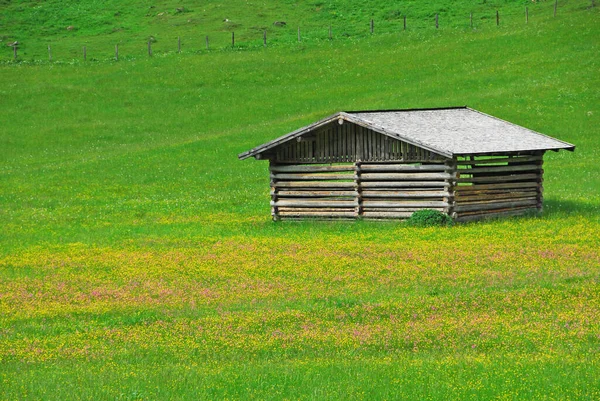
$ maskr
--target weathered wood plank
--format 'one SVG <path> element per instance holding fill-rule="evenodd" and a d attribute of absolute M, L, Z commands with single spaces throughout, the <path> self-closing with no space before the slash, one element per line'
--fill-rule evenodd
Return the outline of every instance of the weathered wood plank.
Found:
<path fill-rule="evenodd" d="M 491 164 L 513 162 L 517 163 L 524 162 L 528 162 L 533 161 L 542 160 L 543 155 L 531 155 L 529 156 L 501 157 L 497 158 L 485 158 L 474 160 L 457 160 L 456 163 L 458 165 L 470 165 Z"/>
<path fill-rule="evenodd" d="M 496 189 L 508 189 L 531 188 L 537 188 L 538 184 L 537 182 L 517 182 L 513 183 L 486 184 L 468 185 L 458 185 L 454 187 L 455 192 L 470 192 L 483 190 Z"/>
<path fill-rule="evenodd" d="M 443 181 L 386 181 L 382 182 L 374 181 L 367 182 L 361 182 L 361 186 L 364 188 L 406 188 L 421 187 L 434 188 L 438 187 L 442 188 L 447 184 Z"/>
<path fill-rule="evenodd" d="M 513 197 L 507 197 L 503 198 L 493 197 L 488 199 L 484 199 L 478 198 L 479 199 L 469 201 L 459 200 L 456 201 L 456 206 L 478 205 L 491 204 L 501 202 L 519 202 L 529 200 L 537 200 L 537 194 L 530 194 L 529 196 Z"/>
<path fill-rule="evenodd" d="M 512 199 L 516 199 L 537 196 L 537 191 L 530 191 L 526 192 L 509 192 L 489 194 L 479 194 L 471 196 L 457 195 L 455 197 L 455 202 L 458 204 L 462 204 L 472 202 L 491 200 Z"/>
<path fill-rule="evenodd" d="M 336 200 L 314 199 L 281 199 L 277 201 L 271 201 L 271 206 L 278 207 L 326 207 L 354 207 L 358 206 L 358 200 Z"/>
<path fill-rule="evenodd" d="M 468 204 L 464 205 L 462 204 L 458 204 L 454 206 L 454 211 L 457 213 L 461 212 L 474 211 L 484 211 L 489 210 L 509 208 L 513 208 L 523 206 L 535 206 L 537 203 L 537 198 L 528 199 L 516 201 L 512 201 L 506 202 L 503 201 L 486 203 Z"/>
<path fill-rule="evenodd" d="M 353 174 L 313 174 L 291 173 L 280 173 L 276 174 L 270 174 L 271 179 L 282 180 L 320 180 L 355 180 L 357 177 Z"/>
<path fill-rule="evenodd" d="M 328 208 L 321 207 L 317 208 L 305 207 L 282 207 L 278 210 L 285 212 L 342 212 L 352 212 L 355 208 L 343 207 L 326 207 Z"/>
<path fill-rule="evenodd" d="M 347 164 L 345 165 L 279 165 L 271 166 L 271 171 L 275 173 L 293 173 L 328 172 L 332 172 L 353 171 L 354 169 L 353 164 Z"/>
<path fill-rule="evenodd" d="M 357 184 L 354 182 L 330 181 L 329 182 L 325 181 L 280 181 L 272 184 L 272 185 L 281 188 L 356 188 Z"/>
<path fill-rule="evenodd" d="M 384 208 L 391 207 L 389 208 L 398 207 L 398 208 L 405 207 L 428 208 L 431 207 L 447 207 L 449 203 L 441 201 L 396 201 L 398 200 L 390 201 L 372 200 L 368 199 L 364 199 L 362 203 L 364 208 Z"/>
<path fill-rule="evenodd" d="M 358 192 L 354 191 L 316 190 L 278 190 L 276 194 L 280 197 L 354 197 L 358 196 Z M 274 194 L 274 191 L 271 191 L 271 194 Z"/>
<path fill-rule="evenodd" d="M 402 172 L 404 171 L 409 172 L 430 171 L 441 172 L 449 170 L 451 168 L 442 164 L 426 165 L 414 165 L 392 164 L 372 164 L 364 163 L 362 166 L 363 170 L 369 172 Z"/>
<path fill-rule="evenodd" d="M 535 171 L 540 170 L 540 166 L 533 164 L 527 164 L 523 165 L 517 165 L 513 166 L 511 165 L 501 166 L 483 167 L 479 167 L 459 169 L 457 171 L 460 175 L 467 174 L 494 173 L 510 172 L 527 171 Z"/>
<path fill-rule="evenodd" d="M 398 207 L 392 208 L 388 207 L 384 208 L 376 208 L 370 207 L 372 208 L 364 208 L 364 211 L 377 212 L 412 212 L 422 210 L 426 208 L 420 207 Z M 442 211 L 442 212 L 447 208 L 443 207 L 427 207 L 426 209 Z"/>
<path fill-rule="evenodd" d="M 501 182 L 520 181 L 538 179 L 540 175 L 536 174 L 516 174 L 514 175 L 495 176 L 481 177 L 462 177 L 456 178 L 457 183 L 458 182 L 464 183 L 468 182 L 479 183 L 483 182 L 488 183 L 496 182 L 503 183 Z"/>
<path fill-rule="evenodd" d="M 367 218 L 396 219 L 405 219 L 410 217 L 414 212 L 388 212 L 364 211 L 363 216 L 363 217 L 369 219 Z"/>
<path fill-rule="evenodd" d="M 431 172 L 433 173 L 364 173 L 361 175 L 361 179 L 367 181 L 383 181 L 388 180 L 392 181 L 405 180 L 411 181 L 412 180 L 426 180 L 428 181 L 450 179 L 452 175 L 445 173 L 437 173 Z"/>
<path fill-rule="evenodd" d="M 351 218 L 355 217 L 355 213 L 353 211 L 343 212 L 333 211 L 327 212 L 329 211 L 317 212 L 291 212 L 283 211 L 278 214 L 282 217 L 290 217 L 294 216 L 301 217 L 346 217 Z"/>
<path fill-rule="evenodd" d="M 396 191 L 374 190 L 366 190 L 362 192 L 363 197 L 367 198 L 371 197 L 378 198 L 410 198 L 414 197 L 421 198 L 437 198 L 446 197 L 450 194 L 446 191 Z"/>

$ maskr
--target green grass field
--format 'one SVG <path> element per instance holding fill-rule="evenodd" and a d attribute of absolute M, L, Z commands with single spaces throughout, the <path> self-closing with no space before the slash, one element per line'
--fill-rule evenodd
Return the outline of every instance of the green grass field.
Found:
<path fill-rule="evenodd" d="M 560 1 L 556 19 L 551 2 L 489 1 L 473 5 L 478 29 L 470 30 L 466 2 L 439 0 L 433 3 L 368 1 L 355 6 L 346 1 L 228 3 L 156 2 L 153 9 L 132 1 L 71 3 L 0 0 L 0 40 L 23 42 L 18 62 L 2 42 L 0 59 L 0 399 L 105 399 L 128 400 L 179 399 L 479 399 L 592 400 L 600 398 L 600 35 L 599 11 L 586 1 Z M 339 110 L 428 107 L 466 105 L 578 145 L 575 152 L 548 153 L 545 158 L 545 201 L 542 215 L 436 228 L 413 228 L 398 222 L 323 222 L 273 223 L 270 218 L 267 162 L 236 159 L 239 153 Z M 239 48 L 228 49 L 230 26 L 222 25 L 225 17 L 239 25 Z M 405 32 L 395 32 L 405 12 L 423 19 Z M 437 12 L 450 25 L 437 29 L 424 21 Z M 328 24 L 350 32 L 327 41 Z M 143 53 L 149 35 L 156 37 L 154 58 Z M 202 50 L 204 35 L 215 37 L 213 50 Z M 123 45 L 119 62 L 111 59 L 116 40 Z M 307 26 L 307 35 L 297 44 L 296 25 Z M 182 54 L 174 53 L 177 35 L 185 39 Z M 269 29 L 269 46 L 263 49 L 261 28 Z M 81 43 L 89 46 L 87 63 L 80 58 Z M 368 19 L 376 19 L 376 34 L 368 35 Z M 277 31 L 271 22 L 286 19 L 288 26 Z M 495 8 L 504 16 L 500 27 L 495 27 Z M 52 43 L 54 62 L 47 61 L 46 46 Z M 524 6 L 530 7 L 530 23 L 524 24 Z"/>

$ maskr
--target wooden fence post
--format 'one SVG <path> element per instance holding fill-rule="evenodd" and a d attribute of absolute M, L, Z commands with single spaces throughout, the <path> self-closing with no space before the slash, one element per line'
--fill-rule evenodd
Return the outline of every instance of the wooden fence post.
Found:
<path fill-rule="evenodd" d="M 118 43 L 117 45 L 116 43 L 115 48 L 115 60 L 118 61 L 119 59 Z"/>
<path fill-rule="evenodd" d="M 554 15 L 552 16 L 556 17 L 557 11 L 557 6 L 558 0 L 555 0 L 554 7 Z"/>
<path fill-rule="evenodd" d="M 370 24 L 370 33 L 373 34 L 374 30 L 374 21 L 375 20 L 371 19 Z"/>
<path fill-rule="evenodd" d="M 405 32 L 406 28 L 406 15 L 404 15 L 403 20 L 403 29 Z"/>
<path fill-rule="evenodd" d="M 499 12 L 500 11 L 496 10 L 496 18 L 497 26 L 499 26 Z"/>
<path fill-rule="evenodd" d="M 181 40 L 179 36 L 178 39 L 178 53 L 181 53 Z"/>
<path fill-rule="evenodd" d="M 87 55 L 86 46 L 83 46 L 83 58 L 85 62 L 87 59 Z"/>
<path fill-rule="evenodd" d="M 526 14 L 525 12 L 526 16 L 526 24 L 528 24 L 528 7 L 526 7 Z"/>
<path fill-rule="evenodd" d="M 471 11 L 470 16 L 470 27 L 473 28 L 473 14 Z"/>
<path fill-rule="evenodd" d="M 435 24 L 437 30 L 439 27 L 439 14 L 436 13 L 435 20 Z"/>
<path fill-rule="evenodd" d="M 300 27 L 298 27 L 297 34 L 298 43 L 299 42 L 301 42 L 301 38 Z"/>
<path fill-rule="evenodd" d="M 235 35 L 233 31 L 232 32 L 232 48 L 235 47 Z"/>
<path fill-rule="evenodd" d="M 265 29 L 263 32 L 263 46 L 266 47 L 267 45 L 267 33 Z"/>
<path fill-rule="evenodd" d="M 148 44 L 148 55 L 151 56 L 152 56 L 151 42 L 149 39 Z"/>
<path fill-rule="evenodd" d="M 52 46 L 48 45 L 48 51 L 49 61 L 52 61 L 51 47 Z"/>
<path fill-rule="evenodd" d="M 13 46 L 14 60 L 17 60 L 18 56 L 17 50 L 18 48 L 16 44 L 14 45 Z"/>
<path fill-rule="evenodd" d="M 205 39 L 206 41 L 206 49 L 209 50 L 209 38 L 207 35 Z"/>

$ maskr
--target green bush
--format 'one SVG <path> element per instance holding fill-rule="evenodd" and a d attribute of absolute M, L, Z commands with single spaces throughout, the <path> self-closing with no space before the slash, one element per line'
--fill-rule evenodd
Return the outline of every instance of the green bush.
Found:
<path fill-rule="evenodd" d="M 448 215 L 439 211 L 435 210 L 428 209 L 425 209 L 414 212 L 411 216 L 407 221 L 409 225 L 419 227 L 446 226 L 449 226 L 453 224 L 452 218 Z"/>

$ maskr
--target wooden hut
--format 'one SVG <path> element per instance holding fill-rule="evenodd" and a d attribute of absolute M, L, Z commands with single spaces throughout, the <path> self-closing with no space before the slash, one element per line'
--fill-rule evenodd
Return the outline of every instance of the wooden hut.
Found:
<path fill-rule="evenodd" d="M 575 146 L 466 107 L 452 108 L 340 112 L 240 154 L 239 159 L 254 158 L 269 160 L 271 184 L 271 212 L 274 220 L 314 217 L 336 218 L 404 219 L 419 209 L 435 209 L 448 214 L 459 222 L 491 217 L 515 215 L 542 208 L 543 190 L 543 156 L 546 151 L 574 150 Z"/>

